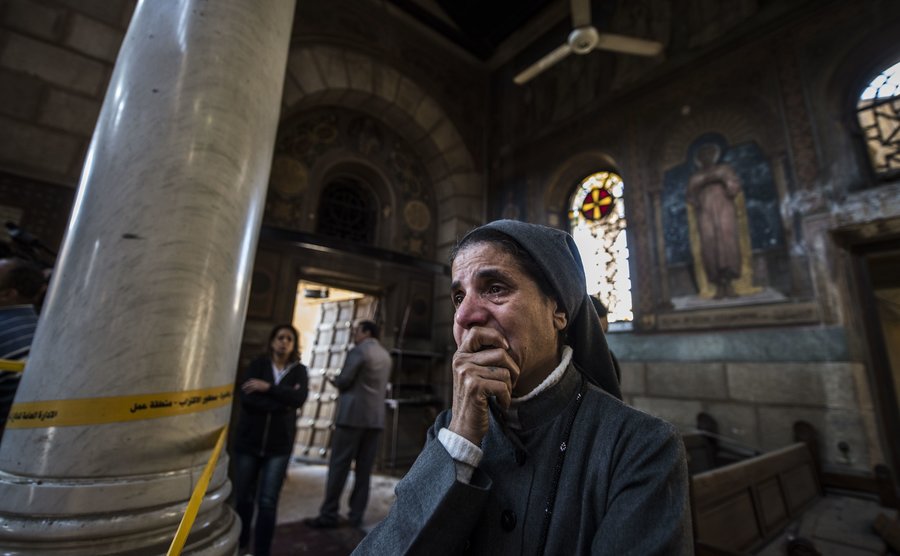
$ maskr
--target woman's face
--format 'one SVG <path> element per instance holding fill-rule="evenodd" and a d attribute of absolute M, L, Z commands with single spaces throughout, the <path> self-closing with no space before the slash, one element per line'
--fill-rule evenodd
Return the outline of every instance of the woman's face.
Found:
<path fill-rule="evenodd" d="M 567 317 L 554 300 L 543 294 L 537 284 L 523 269 L 513 256 L 491 243 L 477 243 L 463 247 L 452 263 L 451 297 L 455 308 L 453 333 L 458 346 L 462 345 L 465 335 L 480 334 L 479 329 L 488 328 L 496 330 L 508 343 L 510 356 L 519 367 L 520 373 L 513 390 L 514 395 L 522 395 L 531 391 L 552 371 L 559 361 L 559 333 L 566 328 Z"/>
<path fill-rule="evenodd" d="M 271 343 L 272 352 L 277 356 L 281 357 L 291 354 L 295 349 L 295 339 L 292 331 L 286 328 L 282 328 L 277 331 Z"/>

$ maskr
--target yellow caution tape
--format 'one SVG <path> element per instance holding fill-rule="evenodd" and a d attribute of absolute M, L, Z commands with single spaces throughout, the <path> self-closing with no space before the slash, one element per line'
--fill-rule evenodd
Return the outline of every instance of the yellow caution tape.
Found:
<path fill-rule="evenodd" d="M 6 427 L 8 429 L 45 428 L 61 426 L 75 426 L 104 424 L 158 418 L 195 413 L 225 406 L 231 404 L 233 385 L 229 384 L 207 389 L 128 396 L 59 400 L 51 400 L 16 403 L 11 408 Z"/>
<path fill-rule="evenodd" d="M 22 360 L 14 360 L 0 359 L 0 371 L 23 372 L 25 365 L 26 361 Z"/>
<path fill-rule="evenodd" d="M 209 460 L 197 484 L 194 489 L 188 504 L 184 515 L 167 553 L 167 556 L 179 556 L 184 546 L 187 537 L 195 520 L 204 495 L 205 495 L 207 488 L 226 437 L 227 425 L 221 429 L 217 442 Z"/>

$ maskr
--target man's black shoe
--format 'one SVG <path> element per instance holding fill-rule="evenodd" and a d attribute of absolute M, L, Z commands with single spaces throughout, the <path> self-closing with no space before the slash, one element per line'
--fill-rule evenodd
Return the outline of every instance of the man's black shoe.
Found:
<path fill-rule="evenodd" d="M 307 526 L 316 529 L 330 529 L 337 528 L 340 524 L 336 521 L 325 519 L 321 516 L 318 516 L 314 518 L 307 518 L 303 519 L 303 523 Z"/>

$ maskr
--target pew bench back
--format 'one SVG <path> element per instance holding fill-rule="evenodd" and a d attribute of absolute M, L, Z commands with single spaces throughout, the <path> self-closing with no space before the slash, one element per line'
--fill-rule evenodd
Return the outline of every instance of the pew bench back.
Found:
<path fill-rule="evenodd" d="M 694 516 L 695 537 L 699 547 L 709 547 L 709 553 L 748 552 L 758 549 L 777 537 L 786 526 L 821 497 L 823 493 L 812 454 L 805 443 L 796 444 L 743 461 L 697 474 L 692 477 L 692 509 Z"/>

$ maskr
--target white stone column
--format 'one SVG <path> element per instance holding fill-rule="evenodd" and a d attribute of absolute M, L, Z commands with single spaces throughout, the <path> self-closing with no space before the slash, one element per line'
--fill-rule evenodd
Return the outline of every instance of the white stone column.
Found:
<path fill-rule="evenodd" d="M 187 501 L 215 443 L 217 431 L 229 422 L 228 390 L 234 378 L 277 125 L 295 0 L 142 0 L 137 7 L 121 49 L 85 163 L 71 219 L 13 411 L 19 415 L 6 429 L 0 449 L 0 550 L 5 554 L 165 554 Z M 184 553 L 234 554 L 239 524 L 224 502 L 230 491 L 225 456 L 219 462 Z"/>

